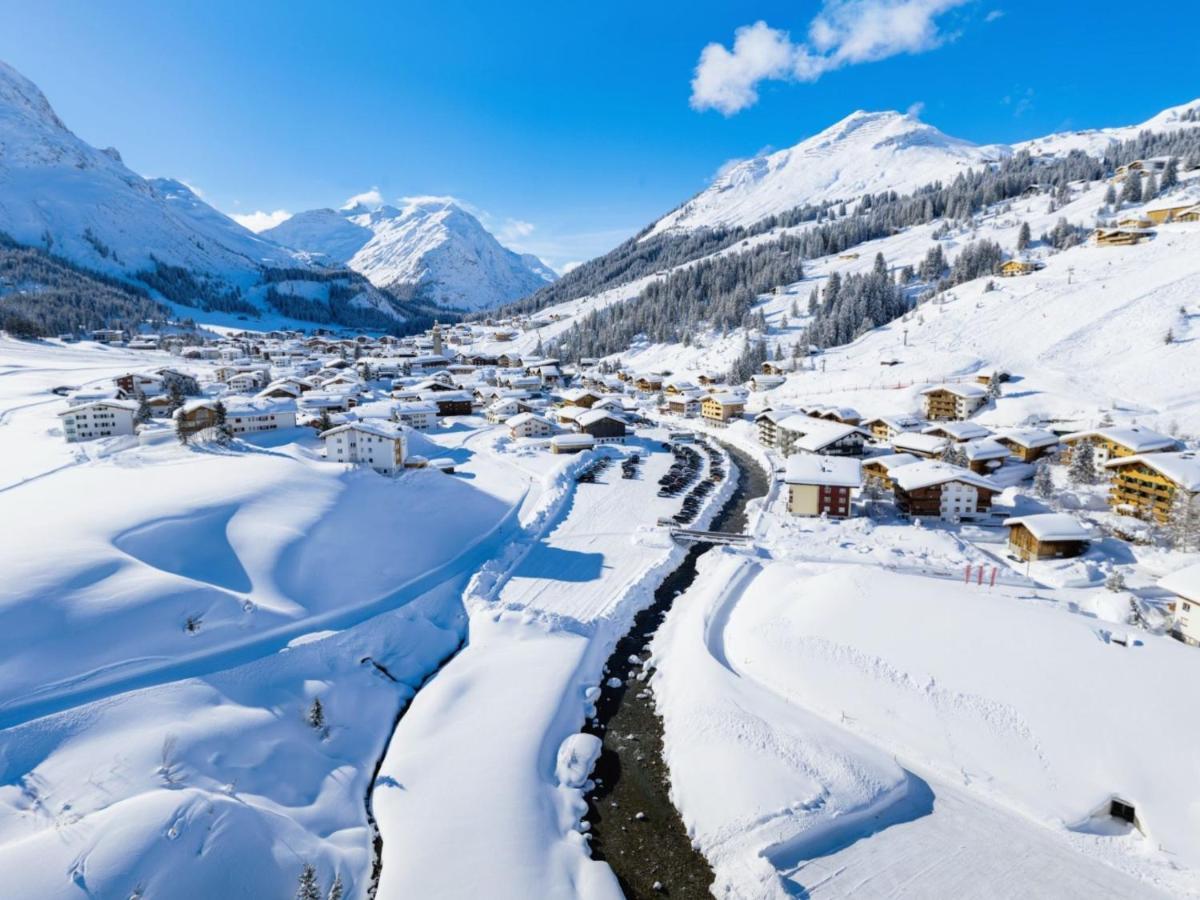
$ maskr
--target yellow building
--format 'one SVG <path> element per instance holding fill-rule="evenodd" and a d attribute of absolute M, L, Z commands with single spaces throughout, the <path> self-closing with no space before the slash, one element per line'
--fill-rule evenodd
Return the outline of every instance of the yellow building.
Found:
<path fill-rule="evenodd" d="M 1042 264 L 1029 260 L 1022 260 L 1012 259 L 1004 262 L 1000 268 L 1000 274 L 1004 277 L 1013 277 L 1031 274 L 1043 267 Z"/>
<path fill-rule="evenodd" d="M 1155 224 L 1161 224 L 1178 220 L 1180 216 L 1197 206 L 1193 199 L 1186 202 L 1172 201 L 1158 204 L 1145 210 L 1146 216 Z"/>
<path fill-rule="evenodd" d="M 1093 231 L 1093 238 L 1097 246 L 1122 246 L 1135 245 L 1153 233 L 1131 229 L 1101 228 Z"/>
<path fill-rule="evenodd" d="M 1118 512 L 1129 512 L 1145 519 L 1153 519 L 1161 523 L 1168 521 L 1179 494 L 1183 491 L 1200 510 L 1200 459 L 1193 451 L 1145 454 L 1111 460 L 1105 466 L 1112 471 L 1113 480 L 1109 496 L 1109 505 Z"/>
<path fill-rule="evenodd" d="M 1061 439 L 1063 461 L 1069 464 L 1077 447 L 1085 440 L 1091 440 L 1096 470 L 1099 474 L 1108 474 L 1106 465 L 1110 460 L 1131 457 L 1136 455 L 1176 450 L 1179 444 L 1174 438 L 1137 425 L 1127 426 L 1114 425 L 1064 435 Z"/>
<path fill-rule="evenodd" d="M 715 393 L 703 398 L 701 405 L 701 411 L 702 417 L 711 421 L 722 423 L 729 421 L 742 415 L 744 411 L 744 401 L 741 396 L 729 393 Z"/>

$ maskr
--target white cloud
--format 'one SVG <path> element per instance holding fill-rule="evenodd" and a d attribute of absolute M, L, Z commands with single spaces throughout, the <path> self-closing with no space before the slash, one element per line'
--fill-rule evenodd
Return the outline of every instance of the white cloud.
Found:
<path fill-rule="evenodd" d="M 286 210 L 281 209 L 269 212 L 265 211 L 255 211 L 251 213 L 241 214 L 234 213 L 229 215 L 232 219 L 251 231 L 258 233 L 278 225 L 292 217 L 292 213 Z"/>
<path fill-rule="evenodd" d="M 346 200 L 341 209 L 348 209 L 360 204 L 369 208 L 377 208 L 383 205 L 384 201 L 381 193 L 377 187 L 373 187 L 367 191 L 352 196 Z"/>
<path fill-rule="evenodd" d="M 497 239 L 504 243 L 517 242 L 532 235 L 536 229 L 534 223 L 508 217 L 496 232 Z"/>
<path fill-rule="evenodd" d="M 583 261 L 570 261 L 561 265 L 561 267 L 557 270 L 560 276 L 565 275 L 582 265 Z"/>
<path fill-rule="evenodd" d="M 994 9 L 987 13 L 985 17 L 985 22 L 990 23 L 998 20 L 1004 16 L 1005 12 L 1000 9 Z"/>
<path fill-rule="evenodd" d="M 906 114 L 914 118 L 919 118 L 925 109 L 925 105 L 924 101 L 916 101 L 909 106 L 906 111 Z"/>
<path fill-rule="evenodd" d="M 715 109 L 728 116 L 757 103 L 759 83 L 768 80 L 813 82 L 825 73 L 849 65 L 877 61 L 900 54 L 925 52 L 938 46 L 947 39 L 935 20 L 944 13 L 965 3 L 969 0 L 827 0 L 809 25 L 807 42 L 794 42 L 788 32 L 772 28 L 762 21 L 736 29 L 732 50 L 715 41 L 703 48 L 692 81 L 691 105 L 696 110 Z"/>

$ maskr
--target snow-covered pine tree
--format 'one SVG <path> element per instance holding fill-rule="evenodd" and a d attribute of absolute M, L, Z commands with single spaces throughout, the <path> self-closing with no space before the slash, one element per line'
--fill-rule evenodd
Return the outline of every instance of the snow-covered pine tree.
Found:
<path fill-rule="evenodd" d="M 229 443 L 233 438 L 233 434 L 227 420 L 227 410 L 223 402 L 219 400 L 214 404 L 214 440 L 219 444 L 224 445 Z"/>
<path fill-rule="evenodd" d="M 1122 186 L 1122 190 L 1120 199 L 1122 204 L 1129 203 L 1140 203 L 1142 199 L 1142 186 L 1140 174 L 1135 171 L 1128 173 Z"/>
<path fill-rule="evenodd" d="M 1055 490 L 1050 466 L 1045 460 L 1041 460 L 1036 464 L 1033 482 L 1033 488 L 1035 493 L 1039 498 L 1047 500 L 1054 496 Z"/>
<path fill-rule="evenodd" d="M 1178 159 L 1175 157 L 1170 157 L 1167 162 L 1163 172 L 1159 187 L 1164 192 L 1178 185 Z"/>
<path fill-rule="evenodd" d="M 1154 199 L 1158 194 L 1158 186 L 1156 177 L 1152 172 L 1146 176 L 1142 189 L 1142 202 L 1148 202 Z"/>
<path fill-rule="evenodd" d="M 336 874 L 333 882 L 328 893 L 327 900 L 343 900 L 344 892 L 344 886 L 340 874 Z"/>
<path fill-rule="evenodd" d="M 315 867 L 311 864 L 305 863 L 298 879 L 298 885 L 294 900 L 322 900 L 320 886 Z"/>
<path fill-rule="evenodd" d="M 1114 186 L 1110 183 L 1107 188 L 1104 197 L 1104 204 L 1111 209 L 1117 202 L 1117 195 Z"/>
<path fill-rule="evenodd" d="M 1170 545 L 1175 549 L 1185 551 L 1192 549 L 1200 545 L 1200 502 L 1196 495 L 1185 489 L 1176 489 L 1173 495 L 1167 523 L 1167 534 Z"/>
<path fill-rule="evenodd" d="M 1018 232 L 1016 243 L 1016 250 L 1023 251 L 1029 247 L 1031 240 L 1031 230 L 1028 221 L 1023 221 Z"/>
<path fill-rule="evenodd" d="M 1105 583 L 1105 587 L 1110 591 L 1115 592 L 1119 592 L 1125 589 L 1126 583 L 1123 573 L 1118 569 L 1114 568 L 1107 577 Z"/>
<path fill-rule="evenodd" d="M 989 379 L 987 389 L 987 395 L 990 400 L 994 401 L 1001 396 L 1001 381 L 998 373 L 993 373 Z"/>
<path fill-rule="evenodd" d="M 138 402 L 138 407 L 135 413 L 134 420 L 136 424 L 140 425 L 148 423 L 151 419 L 151 411 L 144 394 L 140 394 Z"/>
<path fill-rule="evenodd" d="M 306 722 L 313 728 L 318 731 L 323 732 L 326 728 L 326 720 L 323 705 L 319 697 L 314 699 L 306 714 Z"/>
<path fill-rule="evenodd" d="M 1089 437 L 1079 441 L 1072 450 L 1070 463 L 1067 476 L 1073 485 L 1087 485 L 1094 484 L 1096 480 L 1094 449 L 1093 442 Z"/>

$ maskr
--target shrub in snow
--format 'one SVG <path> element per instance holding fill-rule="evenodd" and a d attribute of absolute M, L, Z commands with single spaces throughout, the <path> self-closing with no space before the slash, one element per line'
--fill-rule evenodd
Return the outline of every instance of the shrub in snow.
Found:
<path fill-rule="evenodd" d="M 1105 581 L 1105 585 L 1108 590 L 1115 592 L 1119 592 L 1125 589 L 1126 583 L 1123 573 L 1115 568 L 1109 575 Z"/>
<path fill-rule="evenodd" d="M 324 712 L 323 706 L 319 698 L 315 697 L 306 714 L 306 721 L 312 728 L 320 733 L 324 738 L 328 733 L 328 729 Z"/>
<path fill-rule="evenodd" d="M 1096 476 L 1094 457 L 1094 447 L 1091 439 L 1084 439 L 1077 444 L 1072 453 L 1068 476 L 1072 484 L 1079 485 L 1095 484 Z"/>
<path fill-rule="evenodd" d="M 1054 494 L 1054 484 L 1050 468 L 1048 464 L 1045 460 L 1041 460 L 1036 465 L 1033 483 L 1034 492 L 1039 498 L 1046 499 L 1050 499 Z"/>

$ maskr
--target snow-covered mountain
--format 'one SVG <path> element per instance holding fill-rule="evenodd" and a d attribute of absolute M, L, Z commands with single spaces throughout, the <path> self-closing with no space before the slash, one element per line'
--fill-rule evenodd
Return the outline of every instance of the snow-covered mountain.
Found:
<path fill-rule="evenodd" d="M 206 204 L 181 182 L 164 179 L 147 180 L 126 167 L 115 149 L 98 150 L 74 135 L 58 117 L 41 91 L 30 81 L 0 61 L 0 230 L 20 243 L 44 248 L 88 268 L 123 276 L 153 267 L 153 259 L 242 285 L 248 284 L 261 265 L 297 266 L 293 254 L 259 237 Z"/>
<path fill-rule="evenodd" d="M 1014 150 L 1027 150 L 1035 156 L 1058 156 L 1077 150 L 1095 156 L 1101 156 L 1114 143 L 1134 139 L 1143 131 L 1166 132 L 1200 124 L 1200 97 L 1189 102 L 1165 109 L 1140 124 L 1057 133 L 1012 145 Z"/>
<path fill-rule="evenodd" d="M 903 193 L 938 180 L 949 181 L 958 173 L 1011 153 L 1011 149 L 1002 145 L 979 146 L 947 135 L 907 113 L 856 111 L 836 124 L 790 148 L 740 162 L 726 169 L 707 189 L 659 221 L 650 233 L 718 226 L 746 226 L 804 204 L 853 199 L 864 194 L 891 191 Z"/>
<path fill-rule="evenodd" d="M 533 255 L 520 255 L 502 246 L 473 215 L 448 198 L 432 197 L 407 199 L 402 207 L 356 203 L 338 210 L 324 209 L 303 212 L 261 234 L 274 242 L 313 257 L 343 263 L 366 276 L 373 283 L 407 296 L 456 308 L 479 309 L 495 306 L 531 293 L 556 278 L 551 269 Z"/>

